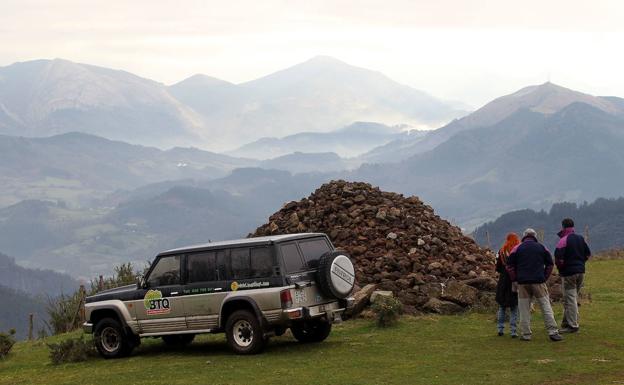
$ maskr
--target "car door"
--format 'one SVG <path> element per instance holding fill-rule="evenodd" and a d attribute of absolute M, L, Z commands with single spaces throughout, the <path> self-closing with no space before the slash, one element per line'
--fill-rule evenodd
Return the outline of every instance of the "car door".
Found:
<path fill-rule="evenodd" d="M 217 328 L 220 308 L 223 301 L 227 293 L 226 287 L 225 266 L 225 251 L 221 250 L 215 251 L 207 251 L 188 254 L 186 260 L 186 270 L 187 274 L 186 283 L 184 287 L 183 296 L 184 307 L 186 311 L 186 322 L 189 330 L 205 330 Z"/>
<path fill-rule="evenodd" d="M 158 257 L 153 266 L 148 273 L 145 280 L 146 285 L 144 297 L 136 303 L 134 307 L 141 334 L 155 334 L 187 330 L 184 305 L 182 297 L 183 292 L 182 279 L 182 269 L 183 255 L 172 255 Z"/>

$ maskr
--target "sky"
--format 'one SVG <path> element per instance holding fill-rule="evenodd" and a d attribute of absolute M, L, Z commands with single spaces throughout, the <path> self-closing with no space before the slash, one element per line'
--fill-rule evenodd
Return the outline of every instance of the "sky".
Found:
<path fill-rule="evenodd" d="M 251 80 L 298 63 L 317 55 L 329 55 L 351 64 L 379 71 L 395 80 L 448 100 L 460 101 L 474 108 L 494 98 L 526 86 L 549 81 L 595 95 L 624 96 L 624 49 L 624 2 L 599 0 L 535 1 L 479 0 L 467 1 L 457 0 L 311 1 L 283 0 L 242 1 L 96 0 L 0 0 L 0 66 L 40 58 L 60 58 L 124 70 L 171 85 L 198 72 L 236 83 Z"/>

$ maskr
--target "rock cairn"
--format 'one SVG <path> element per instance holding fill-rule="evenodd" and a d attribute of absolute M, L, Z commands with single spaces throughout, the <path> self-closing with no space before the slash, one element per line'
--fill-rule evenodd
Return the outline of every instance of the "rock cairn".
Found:
<path fill-rule="evenodd" d="M 494 255 L 489 251 L 481 248 L 470 238 L 463 235 L 460 229 L 435 214 L 432 208 L 415 196 L 407 197 L 397 193 L 385 192 L 366 183 L 339 181 L 324 184 L 307 198 L 285 204 L 281 210 L 270 216 L 268 223 L 258 228 L 251 236 L 257 236 L 303 232 L 322 232 L 328 234 L 335 246 L 348 252 L 355 262 L 357 283 L 361 286 L 374 283 L 378 289 L 391 291 L 404 303 L 406 311 L 413 313 L 421 311 L 443 313 L 454 313 L 483 302 L 491 302 L 491 291 L 495 288 Z"/>

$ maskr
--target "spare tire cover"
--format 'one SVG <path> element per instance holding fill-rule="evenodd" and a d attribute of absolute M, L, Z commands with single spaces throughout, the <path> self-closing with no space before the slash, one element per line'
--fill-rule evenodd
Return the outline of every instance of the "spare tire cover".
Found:
<path fill-rule="evenodd" d="M 324 254 L 321 258 L 319 264 L 319 284 L 323 293 L 327 295 L 342 299 L 347 297 L 352 291 L 355 284 L 355 272 L 354 267 L 350 259 L 344 252 L 339 251 L 335 251 Z"/>

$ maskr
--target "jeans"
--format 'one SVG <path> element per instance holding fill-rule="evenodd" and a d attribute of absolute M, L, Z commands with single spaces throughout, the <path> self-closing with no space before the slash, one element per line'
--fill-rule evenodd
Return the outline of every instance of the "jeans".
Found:
<path fill-rule="evenodd" d="M 562 325 L 563 328 L 578 328 L 579 326 L 578 319 L 579 315 L 577 303 L 581 288 L 583 287 L 584 276 L 583 272 L 569 276 L 562 277 L 562 282 L 564 297 L 563 295 L 564 303 L 564 311 Z"/>
<path fill-rule="evenodd" d="M 510 307 L 510 319 L 509 319 L 511 335 L 517 335 L 517 327 L 518 307 L 517 306 L 513 307 Z M 507 307 L 499 306 L 497 317 L 497 325 L 498 331 L 502 333 L 504 329 L 506 314 Z"/>
<path fill-rule="evenodd" d="M 547 287 L 545 283 L 539 284 L 518 284 L 518 302 L 520 322 L 520 331 L 523 337 L 530 338 L 532 333 L 530 326 L 531 320 L 530 305 L 532 300 L 535 299 L 541 310 L 544 320 L 545 327 L 549 335 L 554 335 L 559 333 L 551 305 Z"/>

